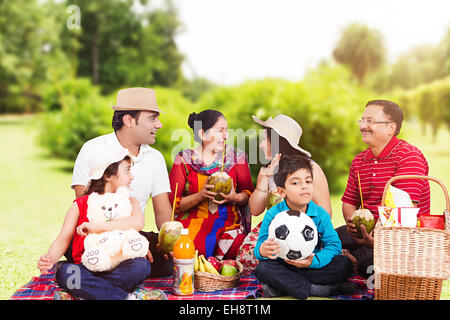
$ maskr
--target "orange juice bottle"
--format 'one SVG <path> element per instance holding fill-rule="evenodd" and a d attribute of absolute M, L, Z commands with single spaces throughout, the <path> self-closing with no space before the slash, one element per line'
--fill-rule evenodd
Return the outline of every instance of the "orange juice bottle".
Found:
<path fill-rule="evenodd" d="M 173 292 L 178 295 L 192 295 L 194 292 L 194 261 L 195 247 L 193 242 L 188 234 L 188 229 L 181 229 L 181 235 L 176 242 L 173 249 L 173 260 L 174 264 L 173 277 Z"/>

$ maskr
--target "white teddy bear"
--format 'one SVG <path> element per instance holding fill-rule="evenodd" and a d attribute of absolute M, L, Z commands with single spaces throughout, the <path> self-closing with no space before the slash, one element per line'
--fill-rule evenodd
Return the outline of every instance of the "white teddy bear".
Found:
<path fill-rule="evenodd" d="M 113 269 L 124 260 L 140 257 L 145 257 L 148 251 L 149 244 L 147 239 L 133 229 L 125 231 L 117 230 L 95 234 L 95 233 L 88 234 L 84 241 L 84 246 L 85 250 L 82 256 L 82 262 L 90 271 L 97 272 L 109 271 Z M 131 216 L 132 206 L 129 197 L 129 193 L 127 187 L 121 187 L 114 193 L 106 193 L 102 195 L 93 192 L 89 197 L 88 202 L 87 217 L 90 222 L 105 222 Z"/>

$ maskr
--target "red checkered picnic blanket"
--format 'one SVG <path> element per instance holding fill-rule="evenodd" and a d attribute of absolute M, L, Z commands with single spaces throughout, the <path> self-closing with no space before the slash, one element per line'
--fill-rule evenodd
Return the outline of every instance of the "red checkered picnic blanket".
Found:
<path fill-rule="evenodd" d="M 152 278 L 146 279 L 143 285 L 140 285 L 147 289 L 159 289 L 165 292 L 168 300 L 237 300 L 260 297 L 262 295 L 261 284 L 252 274 L 243 274 L 240 279 L 239 285 L 230 289 L 220 290 L 209 292 L 204 292 L 196 291 L 192 296 L 180 296 L 172 294 L 172 277 L 164 278 Z"/>
<path fill-rule="evenodd" d="M 172 293 L 172 277 L 154 278 L 148 278 L 140 287 L 148 289 L 159 289 L 165 292 L 168 300 L 236 300 L 252 298 L 256 298 L 262 295 L 260 282 L 255 278 L 253 274 L 242 274 L 239 285 L 231 289 L 221 290 L 210 292 L 196 292 L 191 296 L 177 296 Z M 51 269 L 48 273 L 32 278 L 30 282 L 23 286 L 14 293 L 10 300 L 53 300 L 55 290 L 62 290 L 57 284 L 55 280 L 55 271 Z"/>
<path fill-rule="evenodd" d="M 351 282 L 355 285 L 356 289 L 356 292 L 352 295 L 342 295 L 331 297 L 338 300 L 373 300 L 374 298 L 374 289 L 369 289 L 367 285 L 367 284 L 371 282 L 371 278 L 367 279 L 363 277 L 358 273 L 354 273 L 346 280 Z"/>
<path fill-rule="evenodd" d="M 170 277 L 147 279 L 141 286 L 147 289 L 159 289 L 164 291 L 167 296 L 168 300 L 233 300 L 257 298 L 262 296 L 261 283 L 255 278 L 254 274 L 242 274 L 239 285 L 231 289 L 221 290 L 210 292 L 196 292 L 191 296 L 178 296 L 173 294 L 171 290 L 172 284 L 172 278 Z M 20 288 L 11 296 L 10 300 L 53 300 L 55 291 L 60 289 L 55 281 L 55 274 L 54 270 L 50 270 L 47 274 L 33 277 L 30 282 Z M 373 299 L 374 295 L 373 290 L 369 290 L 366 285 L 367 280 L 357 274 L 353 274 L 348 280 L 356 284 L 357 288 L 357 292 L 353 295 L 349 296 L 336 296 L 331 298 L 342 300 L 356 300 Z"/>

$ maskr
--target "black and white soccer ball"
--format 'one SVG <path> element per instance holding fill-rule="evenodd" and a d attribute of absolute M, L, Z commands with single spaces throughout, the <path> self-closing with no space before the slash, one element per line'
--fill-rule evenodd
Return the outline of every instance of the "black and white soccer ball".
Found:
<path fill-rule="evenodd" d="M 295 210 L 287 210 L 277 214 L 271 222 L 269 226 L 269 238 L 275 238 L 280 246 L 279 258 L 291 260 L 302 260 L 308 257 L 312 253 L 318 242 L 318 237 L 316 225 L 310 217 L 305 213 Z"/>

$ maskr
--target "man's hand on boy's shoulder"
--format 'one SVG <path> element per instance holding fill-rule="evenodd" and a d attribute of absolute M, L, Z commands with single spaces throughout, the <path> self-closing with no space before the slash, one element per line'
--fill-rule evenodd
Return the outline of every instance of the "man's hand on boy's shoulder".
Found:
<path fill-rule="evenodd" d="M 294 266 L 298 268 L 307 268 L 312 264 L 313 256 L 314 258 L 314 253 L 312 253 L 308 258 L 301 260 L 284 260 L 286 263 Z"/>

